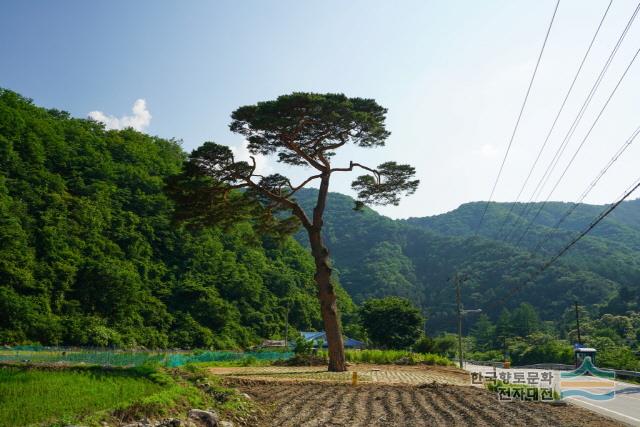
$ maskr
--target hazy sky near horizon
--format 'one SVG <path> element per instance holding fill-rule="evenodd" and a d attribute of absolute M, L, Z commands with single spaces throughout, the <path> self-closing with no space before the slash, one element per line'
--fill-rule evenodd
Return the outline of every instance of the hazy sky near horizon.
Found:
<path fill-rule="evenodd" d="M 347 164 L 352 159 L 374 165 L 390 160 L 413 164 L 422 183 L 416 194 L 403 200 L 398 207 L 375 208 L 394 218 L 431 215 L 449 211 L 466 202 L 487 199 L 505 151 L 555 4 L 555 0 L 451 1 L 240 1 L 108 1 L 3 1 L 0 31 L 0 85 L 34 99 L 38 105 L 63 109 L 78 117 L 92 116 L 112 127 L 131 126 L 161 137 L 181 139 L 187 152 L 208 140 L 231 145 L 240 156 L 246 155 L 241 137 L 228 131 L 229 115 L 235 108 L 295 91 L 332 92 L 374 99 L 389 110 L 387 124 L 392 134 L 385 148 L 376 150 L 349 148 L 334 158 L 335 165 Z M 531 94 L 495 197 L 498 202 L 514 200 L 542 144 L 609 0 L 562 0 Z M 551 199 L 575 201 L 606 163 L 640 124 L 640 59 L 632 66 Z M 526 200 L 568 131 L 590 89 L 638 3 L 630 0 L 614 0 L 596 42 L 522 199 Z M 640 16 L 632 25 L 543 194 L 544 198 L 580 143 L 640 45 Z M 610 203 L 640 176 L 640 136 L 585 200 L 592 203 Z M 272 159 L 259 160 L 263 172 L 284 171 L 299 181 L 310 171 L 284 168 Z M 331 190 L 350 194 L 351 174 L 335 176 Z"/>

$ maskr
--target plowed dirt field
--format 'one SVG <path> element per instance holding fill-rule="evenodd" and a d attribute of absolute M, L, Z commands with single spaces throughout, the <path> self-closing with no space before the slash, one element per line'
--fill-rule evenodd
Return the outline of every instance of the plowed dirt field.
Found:
<path fill-rule="evenodd" d="M 621 426 L 622 424 L 573 405 L 555 406 L 548 403 L 518 402 L 499 402 L 496 394 L 481 387 L 470 386 L 469 374 L 456 368 L 355 365 L 349 368 L 358 372 L 359 383 L 355 386 L 349 384 L 352 372 L 328 373 L 324 367 L 283 367 L 211 368 L 212 372 L 225 377 L 225 382 L 248 394 L 260 406 L 258 426 L 296 427 L 301 426 L 352 426 L 357 427 L 384 426 Z"/>
<path fill-rule="evenodd" d="M 544 403 L 513 402 L 509 403 L 499 402 L 493 392 L 476 387 L 433 384 L 423 386 L 364 384 L 356 386 L 324 383 L 269 381 L 234 378 L 235 385 L 262 405 L 264 409 L 258 425 L 283 427 L 292 426 L 357 426 L 361 427 L 378 426 L 592 426 L 620 426 L 621 424 L 580 408 L 572 406 L 554 406 Z"/>

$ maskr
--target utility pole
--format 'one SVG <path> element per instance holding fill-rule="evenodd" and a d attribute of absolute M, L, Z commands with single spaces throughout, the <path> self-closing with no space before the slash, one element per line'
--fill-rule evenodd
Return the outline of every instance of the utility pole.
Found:
<path fill-rule="evenodd" d="M 464 363 L 463 358 L 462 335 L 462 319 L 463 315 L 470 313 L 479 313 L 483 311 L 480 309 L 464 310 L 462 305 L 461 296 L 461 288 L 460 288 L 462 280 L 467 280 L 467 277 L 461 278 L 458 273 L 455 273 L 453 278 L 456 288 L 456 298 L 458 317 L 458 351 L 459 365 L 461 369 L 463 369 Z"/>
<path fill-rule="evenodd" d="M 288 320 L 289 312 L 289 301 L 287 298 L 286 302 L 286 306 L 285 323 L 285 332 L 284 336 L 285 350 L 289 351 L 288 350 L 288 328 L 289 324 Z"/>
<path fill-rule="evenodd" d="M 462 338 L 462 307 L 461 303 L 460 280 L 459 275 L 456 273 L 454 277 L 454 280 L 456 288 L 456 295 L 458 318 L 458 351 L 459 365 L 462 370 L 463 368 L 463 361 Z"/>
<path fill-rule="evenodd" d="M 507 359 L 508 355 L 507 340 L 506 342 L 507 337 L 506 336 L 502 336 L 503 350 L 503 357 L 505 362 Z"/>
<path fill-rule="evenodd" d="M 574 300 L 575 307 L 575 311 L 577 330 L 578 340 L 578 344 L 582 345 L 581 338 L 580 327 L 579 312 L 577 299 L 575 302 Z"/>

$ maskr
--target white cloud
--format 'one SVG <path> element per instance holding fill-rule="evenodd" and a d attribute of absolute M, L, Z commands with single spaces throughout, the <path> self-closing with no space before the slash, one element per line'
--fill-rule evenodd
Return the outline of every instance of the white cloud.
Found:
<path fill-rule="evenodd" d="M 94 120 L 105 124 L 107 129 L 122 129 L 130 127 L 141 132 L 149 126 L 152 116 L 147 108 L 145 99 L 137 99 L 134 103 L 132 109 L 133 116 L 125 116 L 118 118 L 114 116 L 108 115 L 100 111 L 92 111 L 88 113 L 88 117 Z"/>
<path fill-rule="evenodd" d="M 256 161 L 256 169 L 255 173 L 262 175 L 267 175 L 271 173 L 271 168 L 268 163 L 268 159 L 264 156 L 260 155 L 254 155 L 250 153 L 247 147 L 248 144 L 247 141 L 243 141 L 239 146 L 232 146 L 230 147 L 233 153 L 235 161 L 246 161 L 252 163 L 250 156 L 254 157 Z"/>

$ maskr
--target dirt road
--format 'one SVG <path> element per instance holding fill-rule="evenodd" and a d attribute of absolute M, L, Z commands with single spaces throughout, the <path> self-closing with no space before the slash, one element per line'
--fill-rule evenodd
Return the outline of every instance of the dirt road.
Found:
<path fill-rule="evenodd" d="M 569 406 L 554 406 L 544 403 L 526 403 L 522 402 L 502 403 L 498 401 L 495 394 L 487 390 L 475 387 L 448 385 L 434 383 L 423 386 L 401 385 L 363 384 L 356 386 L 326 383 L 270 381 L 234 377 L 229 379 L 234 385 L 260 403 L 264 410 L 261 419 L 262 425 L 277 426 L 426 426 L 577 426 L 620 426 L 621 424 L 580 408 Z"/>

